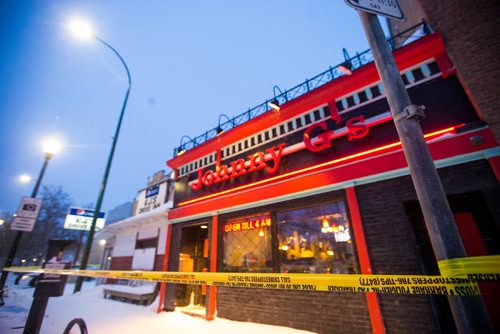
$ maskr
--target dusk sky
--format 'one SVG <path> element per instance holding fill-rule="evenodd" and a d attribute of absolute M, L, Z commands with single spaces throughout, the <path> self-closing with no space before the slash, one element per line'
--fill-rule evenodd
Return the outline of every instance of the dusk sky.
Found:
<path fill-rule="evenodd" d="M 0 4 L 0 130 L 2 137 L 0 148 L 0 211 L 15 212 L 21 197 L 30 195 L 43 162 L 42 140 L 50 136 L 59 138 L 64 146 L 50 162 L 43 180 L 44 185 L 59 186 L 72 197 L 73 206 L 85 206 L 96 201 L 121 107 L 127 87 L 126 74 L 119 60 L 111 51 L 95 40 L 80 41 L 66 30 L 67 21 L 76 16 L 87 19 L 94 29 L 96 35 L 114 47 L 127 62 L 132 78 L 132 88 L 110 174 L 102 209 L 106 211 L 134 198 L 138 190 L 146 186 L 147 177 L 160 170 L 169 170 L 165 162 L 171 158 L 183 135 L 194 137 L 217 126 L 219 114 L 235 116 L 273 97 L 273 85 L 288 89 L 343 61 L 342 47 L 347 49 L 352 56 L 369 48 L 357 12 L 339 0 L 265 0 L 243 1 L 215 0 L 207 1 L 185 0 L 145 1 L 95 0 L 2 0 Z M 30 174 L 34 180 L 23 185 L 18 179 L 21 174 Z"/>

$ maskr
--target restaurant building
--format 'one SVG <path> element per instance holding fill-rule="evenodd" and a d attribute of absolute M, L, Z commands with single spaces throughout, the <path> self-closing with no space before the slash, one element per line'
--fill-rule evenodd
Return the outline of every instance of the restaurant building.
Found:
<path fill-rule="evenodd" d="M 175 171 L 175 194 L 173 207 L 168 213 L 170 224 L 167 229 L 164 270 L 177 271 L 309 273 L 351 274 L 440 274 L 399 140 L 376 68 L 368 52 L 358 55 L 342 65 L 277 96 L 280 106 L 254 116 L 251 112 L 232 118 L 227 125 L 237 125 L 221 133 L 221 125 L 210 139 L 191 143 L 176 150 L 176 156 L 166 163 Z M 469 255 L 499 254 L 500 188 L 500 149 L 487 124 L 482 121 L 457 77 L 456 69 L 448 57 L 441 35 L 427 31 L 427 35 L 392 52 L 413 104 L 425 106 L 425 117 L 420 123 L 456 220 L 457 226 Z M 274 290 L 219 287 L 185 287 L 167 284 L 162 307 L 166 310 L 185 305 L 187 298 L 204 309 L 206 319 L 217 317 L 292 327 L 322 333 L 385 332 L 454 332 L 455 328 L 446 296 Z M 491 300 L 495 295 L 485 294 L 484 299 L 490 312 L 498 312 Z M 185 256 L 191 260 L 187 269 Z"/>

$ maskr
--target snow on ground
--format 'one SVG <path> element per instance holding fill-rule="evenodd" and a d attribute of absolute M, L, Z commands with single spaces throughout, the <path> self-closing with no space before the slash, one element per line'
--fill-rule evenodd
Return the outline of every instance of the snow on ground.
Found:
<path fill-rule="evenodd" d="M 47 307 L 40 334 L 47 334 L 62 333 L 69 322 L 75 318 L 83 318 L 86 322 L 89 334 L 107 334 L 112 333 L 131 334 L 142 333 L 153 334 L 157 333 L 222 334 L 251 334 L 258 333 L 289 334 L 306 334 L 310 332 L 283 327 L 244 322 L 231 321 L 226 319 L 218 318 L 210 322 L 178 312 L 164 312 L 157 314 L 156 311 L 158 300 L 148 306 L 144 306 L 103 298 L 102 286 L 96 286 L 95 281 L 84 282 L 82 291 L 73 295 L 74 284 L 68 283 L 63 296 L 50 298 Z M 10 273 L 8 281 L 8 294 L 5 300 L 5 306 L 0 307 L 0 334 L 17 334 L 22 332 L 32 302 L 34 289 L 26 286 L 13 285 L 15 274 Z M 76 325 L 72 333 L 79 333 Z"/>

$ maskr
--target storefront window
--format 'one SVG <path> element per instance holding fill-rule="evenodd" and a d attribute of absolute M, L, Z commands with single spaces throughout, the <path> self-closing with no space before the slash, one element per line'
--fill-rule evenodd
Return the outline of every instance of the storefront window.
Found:
<path fill-rule="evenodd" d="M 253 271 L 260 272 L 268 272 L 272 271 L 271 227 L 271 219 L 269 213 L 263 213 L 263 214 L 241 217 L 233 219 L 229 219 L 223 226 L 224 261 L 223 263 L 225 271 L 232 271 L 249 272 Z"/>
<path fill-rule="evenodd" d="M 333 203 L 277 213 L 280 268 L 280 272 L 299 273 L 331 273 L 344 274 L 357 273 L 357 267 L 352 240 L 351 227 L 347 217 L 344 200 Z"/>

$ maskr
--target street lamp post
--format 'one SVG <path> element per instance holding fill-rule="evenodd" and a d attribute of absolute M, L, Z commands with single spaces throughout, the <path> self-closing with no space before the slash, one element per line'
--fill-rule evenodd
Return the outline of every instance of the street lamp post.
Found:
<path fill-rule="evenodd" d="M 36 197 L 42 180 L 49 161 L 53 156 L 57 152 L 59 144 L 54 141 L 50 141 L 45 144 L 45 152 L 44 163 L 41 170 L 39 175 L 35 186 L 31 195 L 32 199 Z M 4 267 L 10 267 L 13 263 L 17 250 L 23 234 L 23 231 L 18 231 L 15 235 L 14 239 L 4 266 Z M 3 270 L 0 279 L 0 306 L 4 306 L 4 301 L 3 299 L 5 283 L 8 275 L 8 271 Z"/>
<path fill-rule="evenodd" d="M 424 115 L 421 107 L 412 105 L 400 75 L 399 71 L 385 38 L 377 16 L 360 10 L 359 15 L 369 43 L 373 53 L 375 63 L 385 90 L 387 99 L 409 168 L 410 173 L 419 202 L 434 252 L 438 261 L 449 259 L 466 257 L 467 255 L 436 169 L 422 132 L 419 121 Z M 464 297 L 456 295 L 449 295 L 448 299 L 459 333 L 489 333 L 493 332 L 484 304 L 480 296 L 474 296 Z"/>
<path fill-rule="evenodd" d="M 113 158 L 119 134 L 127 103 L 131 88 L 131 76 L 127 65 L 121 55 L 109 44 L 94 34 L 87 25 L 80 21 L 76 21 L 72 23 L 71 30 L 79 36 L 87 38 L 92 37 L 108 48 L 117 56 L 124 67 L 127 75 L 128 82 L 128 86 L 122 106 L 120 114 L 114 136 L 113 141 L 107 162 L 96 205 L 94 210 L 94 214 L 85 247 L 84 252 L 80 266 L 80 270 L 85 270 L 87 266 L 95 230 L 96 224 L 101 207 Z M 75 284 L 74 293 L 79 292 L 81 289 L 83 277 L 79 276 Z"/>

